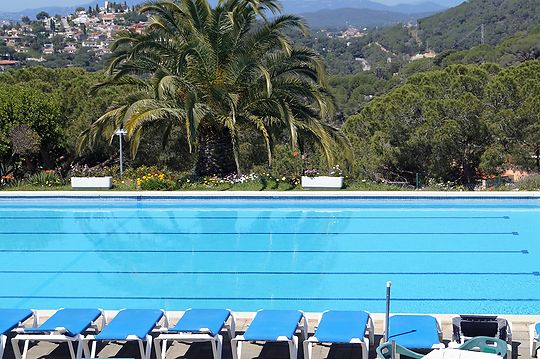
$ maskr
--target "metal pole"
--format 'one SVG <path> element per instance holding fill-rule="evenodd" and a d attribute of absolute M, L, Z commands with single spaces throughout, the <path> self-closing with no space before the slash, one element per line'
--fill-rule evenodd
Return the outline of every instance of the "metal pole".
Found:
<path fill-rule="evenodd" d="M 123 175 L 123 149 L 122 145 L 123 141 L 123 136 L 121 133 L 119 136 L 119 140 L 120 158 L 120 172 L 121 178 Z"/>
<path fill-rule="evenodd" d="M 123 175 L 123 136 L 128 133 L 124 130 L 125 129 L 120 128 L 114 132 L 116 133 L 115 134 L 119 136 L 119 140 L 120 158 L 120 172 L 121 178 Z"/>
<path fill-rule="evenodd" d="M 388 342 L 389 321 L 390 309 L 390 297 L 391 281 L 387 281 L 386 286 L 386 306 L 385 321 L 384 342 Z"/>

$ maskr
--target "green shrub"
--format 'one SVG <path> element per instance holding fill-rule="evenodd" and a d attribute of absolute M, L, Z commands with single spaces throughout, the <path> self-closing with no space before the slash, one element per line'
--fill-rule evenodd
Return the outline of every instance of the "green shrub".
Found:
<path fill-rule="evenodd" d="M 95 177 L 108 176 L 115 177 L 119 175 L 119 165 L 109 166 L 102 166 L 98 165 L 98 166 L 91 167 L 84 165 L 77 164 L 72 166 L 69 172 L 68 177 Z"/>
<path fill-rule="evenodd" d="M 176 181 L 172 178 L 168 176 L 163 173 L 157 172 L 153 172 L 155 173 L 150 173 L 143 176 L 137 179 L 137 187 L 143 190 L 172 190 L 176 189 L 177 185 Z"/>
<path fill-rule="evenodd" d="M 520 190 L 527 191 L 531 191 L 540 190 L 540 174 L 533 174 L 535 175 L 530 175 L 521 179 L 520 181 L 516 182 L 516 187 Z"/>
<path fill-rule="evenodd" d="M 28 183 L 35 186 L 48 187 L 60 186 L 65 184 L 64 179 L 60 175 L 53 171 L 42 171 L 33 175 L 28 179 Z"/>

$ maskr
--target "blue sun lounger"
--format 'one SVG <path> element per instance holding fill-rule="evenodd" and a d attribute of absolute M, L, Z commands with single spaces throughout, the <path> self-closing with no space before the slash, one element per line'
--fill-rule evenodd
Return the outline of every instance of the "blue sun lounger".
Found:
<path fill-rule="evenodd" d="M 423 349 L 444 348 L 445 346 L 442 342 L 442 334 L 441 325 L 435 317 L 427 315 L 392 315 L 389 320 L 389 325 L 388 342 L 394 341 L 401 346 L 410 349 Z"/>
<path fill-rule="evenodd" d="M 298 352 L 298 339 L 295 335 L 296 331 L 300 330 L 302 340 L 307 338 L 307 330 L 308 332 L 307 321 L 303 312 L 296 310 L 259 310 L 244 335 L 237 335 L 231 342 L 233 359 L 240 359 L 242 345 L 243 341 L 288 342 L 289 346 L 290 359 L 296 359 Z"/>
<path fill-rule="evenodd" d="M 186 310 L 175 326 L 161 330 L 162 333 L 155 339 L 156 355 L 161 355 L 162 359 L 166 358 L 167 343 L 177 341 L 187 342 L 191 343 L 196 342 L 210 342 L 212 346 L 213 358 L 220 359 L 222 354 L 223 336 L 219 333 L 226 328 L 230 339 L 234 338 L 235 328 L 235 318 L 230 310 L 222 309 L 190 309 Z"/>
<path fill-rule="evenodd" d="M 7 334 L 14 329 L 21 326 L 23 322 L 29 319 L 33 314 L 32 310 L 20 309 L 0 309 L 0 359 L 3 357 L 4 352 L 7 339 Z M 35 317 L 34 319 L 34 327 L 35 325 Z"/>
<path fill-rule="evenodd" d="M 17 334 L 12 340 L 12 345 L 16 359 L 26 358 L 30 341 L 46 341 L 58 343 L 67 342 L 72 359 L 81 359 L 83 350 L 87 356 L 89 353 L 88 349 L 83 342 L 83 333 L 89 330 L 97 330 L 96 321 L 101 317 L 104 325 L 105 319 L 101 310 L 95 309 L 59 309 L 47 320 L 42 324 L 35 328 L 21 328 L 15 331 L 22 334 Z M 24 340 L 24 348 L 22 354 L 21 353 L 18 342 Z M 74 341 L 78 344 L 76 353 L 73 347 Z"/>
<path fill-rule="evenodd" d="M 358 344 L 362 347 L 362 359 L 368 359 L 370 343 L 374 344 L 374 328 L 373 321 L 369 313 L 362 311 L 325 311 L 322 315 L 314 335 L 303 342 L 304 350 L 304 359 L 311 359 L 312 355 L 312 345 L 317 343 Z"/>
<path fill-rule="evenodd" d="M 155 327 L 157 326 L 164 316 L 164 311 L 160 310 L 130 309 L 125 309 L 118 312 L 116 316 L 97 335 L 88 335 L 83 339 L 86 341 L 91 341 L 92 345 L 90 357 L 95 359 L 97 342 L 121 342 L 138 341 L 141 359 L 150 359 L 153 338 L 150 334 Z"/>

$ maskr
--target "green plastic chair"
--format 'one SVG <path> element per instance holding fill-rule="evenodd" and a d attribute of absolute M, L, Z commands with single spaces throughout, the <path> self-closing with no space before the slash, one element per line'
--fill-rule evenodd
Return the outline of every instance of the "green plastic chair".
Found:
<path fill-rule="evenodd" d="M 497 356 L 504 357 L 507 353 L 507 343 L 500 339 L 489 337 L 474 337 L 455 349 L 462 350 L 470 350 L 499 355 Z M 396 359 L 392 354 L 392 342 L 387 342 L 378 346 L 376 350 L 377 354 L 380 359 Z M 403 355 L 415 359 L 420 359 L 424 357 L 424 354 L 421 354 L 396 344 L 396 354 Z"/>
<path fill-rule="evenodd" d="M 392 342 L 387 342 L 378 346 L 376 350 L 378 357 L 382 359 L 395 359 L 392 353 Z M 415 359 L 421 359 L 424 355 L 415 352 L 397 344 L 396 345 L 396 354 L 403 355 Z"/>
<path fill-rule="evenodd" d="M 481 352 L 495 354 L 499 356 L 504 357 L 507 353 L 507 343 L 501 339 L 490 337 L 479 336 L 472 338 L 461 345 L 456 349 L 465 350 L 476 350 Z"/>

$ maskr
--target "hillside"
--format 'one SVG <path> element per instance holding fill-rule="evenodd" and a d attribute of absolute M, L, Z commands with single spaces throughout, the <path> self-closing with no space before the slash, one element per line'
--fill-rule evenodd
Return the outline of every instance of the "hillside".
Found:
<path fill-rule="evenodd" d="M 341 28 L 348 25 L 361 27 L 384 26 L 402 23 L 414 22 L 426 14 L 408 14 L 381 10 L 346 8 L 341 9 L 330 9 L 301 14 L 307 21 L 312 28 Z"/>
<path fill-rule="evenodd" d="M 496 46 L 490 45 L 483 45 L 472 48 L 468 50 L 456 51 L 450 51 L 442 53 L 435 59 L 436 63 L 442 66 L 447 66 L 453 64 L 474 64 L 490 62 L 506 67 L 530 60 L 535 60 L 540 59 L 540 25 L 527 33 L 521 32 L 514 35 L 506 39 Z"/>
<path fill-rule="evenodd" d="M 429 17 L 419 20 L 419 36 L 424 44 L 429 43 L 430 48 L 438 52 L 448 49 L 467 49 L 481 44 L 481 26 L 484 25 L 484 38 L 485 44 L 496 44 L 506 37 L 521 31 L 528 31 L 540 22 L 540 6 L 538 0 L 469 0 L 456 7 Z"/>

